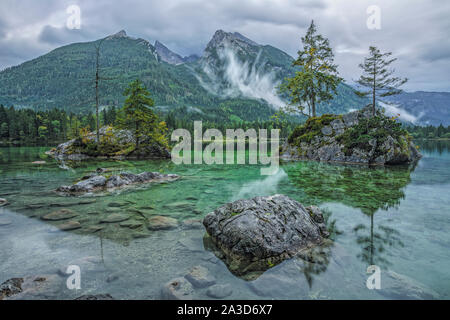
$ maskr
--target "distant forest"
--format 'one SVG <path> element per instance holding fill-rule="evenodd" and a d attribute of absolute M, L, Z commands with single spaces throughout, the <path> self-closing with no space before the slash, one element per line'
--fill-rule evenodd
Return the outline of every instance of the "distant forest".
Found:
<path fill-rule="evenodd" d="M 0 104 L 0 144 L 7 144 L 30 145 L 55 145 L 63 142 L 67 140 L 79 137 L 81 129 L 87 129 L 94 132 L 96 126 L 96 118 L 94 113 L 76 114 L 59 109 L 55 109 L 43 111 L 35 111 L 31 109 L 17 109 L 13 107 L 6 107 Z M 203 130 L 211 128 L 215 128 L 224 133 L 226 129 L 232 129 L 241 128 L 245 130 L 250 128 L 273 129 L 280 129 L 280 136 L 285 139 L 299 122 L 273 120 L 271 121 L 244 121 L 239 119 L 226 121 L 216 121 L 212 120 L 196 119 L 194 114 L 187 112 L 183 115 L 183 110 L 178 109 L 168 113 L 157 115 L 165 122 L 170 132 L 175 129 L 180 128 L 186 129 L 193 133 L 194 120 L 203 120 Z M 106 107 L 100 113 L 100 126 L 115 125 L 119 109 L 112 107 Z"/>

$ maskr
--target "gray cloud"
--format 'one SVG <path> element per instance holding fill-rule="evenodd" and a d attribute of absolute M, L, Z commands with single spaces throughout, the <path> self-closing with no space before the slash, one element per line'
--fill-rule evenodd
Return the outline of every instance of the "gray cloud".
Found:
<path fill-rule="evenodd" d="M 216 29 L 238 31 L 256 42 L 275 46 L 294 56 L 301 45 L 300 40 L 312 18 L 317 22 L 320 32 L 329 38 L 334 49 L 341 74 L 349 82 L 359 77 L 358 63 L 362 61 L 370 45 L 376 45 L 386 51 L 392 51 L 397 58 L 396 69 L 400 75 L 411 78 L 405 89 L 449 91 L 450 42 L 448 35 L 450 28 L 450 3 L 436 0 L 418 0 L 413 2 L 406 0 L 391 1 L 387 0 L 338 1 L 330 0 L 288 0 L 284 1 L 266 0 L 255 1 L 245 0 L 170 0 L 162 1 L 135 0 L 121 1 L 99 0 L 95 1 L 85 0 L 1 0 L 0 5 L 0 68 L 14 65 L 43 54 L 59 46 L 74 42 L 91 41 L 125 29 L 129 35 L 144 38 L 151 41 L 159 40 L 181 55 L 200 54 Z M 69 30 L 65 28 L 67 16 L 65 8 L 75 3 L 81 7 L 82 30 Z M 366 27 L 367 7 L 375 4 L 381 8 L 381 30 L 370 30 Z"/>

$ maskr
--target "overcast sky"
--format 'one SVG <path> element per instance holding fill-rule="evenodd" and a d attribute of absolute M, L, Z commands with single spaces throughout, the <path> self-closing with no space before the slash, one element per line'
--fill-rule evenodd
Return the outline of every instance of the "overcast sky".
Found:
<path fill-rule="evenodd" d="M 320 33 L 328 37 L 334 50 L 341 75 L 349 82 L 357 78 L 359 74 L 358 65 L 372 44 L 384 51 L 392 51 L 398 59 L 395 65 L 398 75 L 411 79 L 404 88 L 409 91 L 421 90 L 430 91 L 450 91 L 450 0 L 383 0 L 358 1 L 340 0 L 168 0 L 161 1 L 137 0 L 114 1 L 110 0 L 38 0 L 0 0 L 0 69 L 19 64 L 65 44 L 98 39 L 125 29 L 128 35 L 153 41 L 158 40 L 167 45 L 170 49 L 183 55 L 200 54 L 215 30 L 236 31 L 261 44 L 269 44 L 279 48 L 294 56 L 301 45 L 300 39 L 312 19 L 316 21 Z M 78 5 L 81 10 L 81 29 L 70 30 L 65 26 L 69 15 L 65 10 L 71 5 Z M 366 9 L 373 4 L 380 8 L 380 29 L 369 29 L 366 22 L 370 15 Z"/>

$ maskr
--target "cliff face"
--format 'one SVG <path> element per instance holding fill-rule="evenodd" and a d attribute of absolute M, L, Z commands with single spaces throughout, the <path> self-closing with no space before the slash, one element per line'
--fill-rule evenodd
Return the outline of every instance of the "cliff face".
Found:
<path fill-rule="evenodd" d="M 369 107 L 342 115 L 325 115 L 310 119 L 303 125 L 296 128 L 289 138 L 287 143 L 282 147 L 281 158 L 285 160 L 311 160 L 382 165 L 387 164 L 402 164 L 417 161 L 421 156 L 416 147 L 412 142 L 411 137 L 396 119 L 390 118 L 378 111 L 373 118 Z"/>

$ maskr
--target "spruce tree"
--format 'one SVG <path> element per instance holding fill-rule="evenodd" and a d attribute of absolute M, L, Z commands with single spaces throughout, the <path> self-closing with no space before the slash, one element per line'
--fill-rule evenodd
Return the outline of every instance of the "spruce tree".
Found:
<path fill-rule="evenodd" d="M 301 69 L 296 72 L 294 77 L 285 79 L 285 83 L 282 84 L 280 88 L 282 92 L 288 92 L 290 99 L 288 110 L 299 112 L 309 117 L 316 117 L 317 107 L 318 103 L 331 100 L 336 92 L 337 86 L 343 79 L 338 76 L 337 65 L 333 64 L 334 59 L 334 55 L 329 43 L 328 39 L 317 33 L 316 25 L 312 21 L 307 31 L 306 35 L 302 38 L 303 48 L 299 50 L 297 59 L 293 62 L 293 66 L 297 66 Z M 308 107 L 308 113 L 305 113 L 305 107 Z"/>
<path fill-rule="evenodd" d="M 407 78 L 401 78 L 392 76 L 396 70 L 388 68 L 392 63 L 398 59 L 394 58 L 391 58 L 392 52 L 381 53 L 379 49 L 373 46 L 369 46 L 369 56 L 364 59 L 364 63 L 362 63 L 358 66 L 363 70 L 363 73 L 357 81 L 358 84 L 363 87 L 370 88 L 366 91 L 355 90 L 356 94 L 363 97 L 368 96 L 372 96 L 372 114 L 375 115 L 377 99 L 383 102 L 380 98 L 398 94 L 403 91 L 398 88 L 402 85 L 407 82 Z"/>

